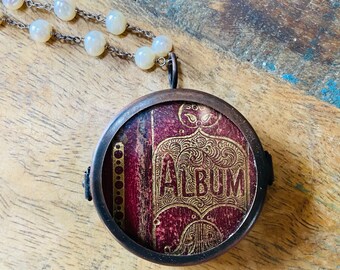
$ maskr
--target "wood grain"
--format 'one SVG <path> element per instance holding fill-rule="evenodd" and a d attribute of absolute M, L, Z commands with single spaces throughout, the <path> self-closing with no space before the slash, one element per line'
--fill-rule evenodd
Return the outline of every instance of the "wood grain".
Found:
<path fill-rule="evenodd" d="M 218 50 L 230 53 L 241 61 L 246 61 L 251 63 L 256 67 L 264 70 L 296 86 L 307 93 L 340 107 L 339 67 L 340 45 L 339 10 L 340 5 L 338 1 L 308 0 L 292 0 L 286 1 L 274 0 L 230 0 L 224 1 L 202 0 L 194 0 L 189 3 L 185 0 L 162 1 L 159 5 L 158 1 L 138 0 L 141 4 L 156 16 L 160 16 L 167 18 L 177 26 L 199 40 L 204 40 L 213 45 Z"/>
<path fill-rule="evenodd" d="M 109 234 L 99 219 L 92 203 L 85 201 L 81 185 L 82 173 L 91 162 L 91 156 L 101 133 L 118 110 L 138 97 L 167 87 L 167 73 L 158 68 L 152 72 L 143 72 L 129 62 L 108 56 L 100 59 L 88 57 L 81 47 L 53 42 L 46 45 L 36 44 L 28 38 L 27 34 L 10 27 L 0 27 L 0 80 L 1 84 L 0 107 L 1 146 L 0 183 L 0 269 L 174 269 L 156 265 L 140 259 L 123 249 Z M 338 251 L 340 230 L 339 213 L 340 113 L 338 108 L 305 93 L 305 88 L 298 84 L 294 86 L 238 56 L 220 48 L 220 36 L 200 37 L 194 33 L 206 31 L 204 22 L 209 21 L 209 15 L 197 9 L 196 13 L 206 16 L 200 30 L 194 29 L 199 23 L 184 16 L 175 17 L 156 8 L 155 1 L 117 2 L 83 0 L 78 7 L 103 13 L 114 6 L 127 14 L 131 23 L 173 37 L 181 63 L 180 86 L 199 89 L 219 96 L 240 110 L 254 126 L 265 147 L 273 155 L 276 177 L 274 185 L 269 189 L 267 201 L 260 218 L 248 236 L 226 254 L 202 265 L 177 269 L 337 269 L 340 264 Z M 10 14 L 27 23 L 38 17 L 47 18 L 62 32 L 83 35 L 90 29 L 103 29 L 99 26 L 79 19 L 71 23 L 64 23 L 41 11 L 21 10 Z M 109 37 L 111 43 L 131 51 L 148 42 L 130 34 L 121 38 Z M 210 10 L 227 10 L 226 3 L 237 9 L 233 1 L 209 1 Z M 292 44 L 274 39 L 271 43 L 290 53 L 298 53 Z M 338 61 L 336 54 L 326 50 L 318 57 L 318 62 Z M 281 9 L 295 13 L 298 3 L 287 2 Z M 254 38 L 261 40 L 263 33 L 246 22 L 254 32 Z M 204 8 L 207 1 L 192 1 L 192 5 Z M 191 8 L 183 2 L 183 6 L 177 5 L 179 13 Z M 311 5 L 316 9 L 324 4 L 315 0 Z M 228 25 L 228 21 L 221 18 L 216 25 Z M 174 25 L 180 18 L 187 19 L 182 25 Z M 302 27 L 292 22 L 286 29 Z M 316 34 L 306 26 L 308 35 Z M 260 2 L 252 1 L 260 9 Z M 318 25 L 318 19 L 309 18 Z M 309 42 L 301 40 L 302 47 Z"/>

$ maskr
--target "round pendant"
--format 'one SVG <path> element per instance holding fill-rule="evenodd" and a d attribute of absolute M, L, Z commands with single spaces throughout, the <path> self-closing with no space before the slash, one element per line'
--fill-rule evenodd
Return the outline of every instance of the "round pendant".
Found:
<path fill-rule="evenodd" d="M 233 107 L 217 97 L 200 91 L 185 89 L 160 91 L 144 97 L 129 105 L 116 116 L 102 136 L 96 150 L 91 168 L 85 175 L 85 188 L 87 199 L 92 198 L 99 215 L 104 223 L 115 238 L 130 251 L 143 258 L 157 263 L 169 265 L 187 265 L 203 262 L 224 252 L 238 242 L 249 230 L 260 213 L 265 197 L 267 186 L 273 182 L 273 172 L 270 154 L 264 151 L 254 130 L 245 118 Z"/>

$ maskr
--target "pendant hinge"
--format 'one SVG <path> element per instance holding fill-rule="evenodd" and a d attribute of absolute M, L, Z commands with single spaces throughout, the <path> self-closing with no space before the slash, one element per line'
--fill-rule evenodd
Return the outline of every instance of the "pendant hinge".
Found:
<path fill-rule="evenodd" d="M 84 172 L 84 178 L 82 184 L 82 185 L 84 189 L 85 195 L 85 199 L 89 201 L 92 201 L 92 197 L 90 189 L 90 173 L 91 167 L 87 167 L 89 168 Z"/>

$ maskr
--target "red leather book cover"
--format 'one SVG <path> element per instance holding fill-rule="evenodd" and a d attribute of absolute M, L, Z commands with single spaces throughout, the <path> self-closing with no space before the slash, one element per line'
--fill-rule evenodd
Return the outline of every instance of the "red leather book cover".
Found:
<path fill-rule="evenodd" d="M 231 236 L 244 220 L 253 201 L 256 188 L 256 172 L 253 155 L 243 134 L 227 117 L 203 105 L 176 102 L 157 106 L 142 112 L 126 123 L 113 140 L 110 158 L 112 173 L 106 175 L 112 182 L 112 214 L 116 221 L 127 234 L 141 244 L 158 252 L 177 255 L 197 254 L 213 248 Z"/>

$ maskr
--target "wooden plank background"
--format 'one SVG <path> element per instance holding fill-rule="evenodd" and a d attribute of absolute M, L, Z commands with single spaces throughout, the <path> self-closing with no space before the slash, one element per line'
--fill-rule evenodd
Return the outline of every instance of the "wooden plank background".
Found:
<path fill-rule="evenodd" d="M 228 253 L 202 265 L 176 269 L 335 269 L 340 268 L 339 245 L 340 241 L 339 202 L 340 124 L 338 79 L 339 75 L 339 2 L 335 0 L 288 0 L 247 0 L 180 0 L 98 1 L 82 0 L 78 7 L 88 10 L 103 13 L 114 7 L 126 13 L 130 23 L 172 37 L 181 62 L 180 86 L 203 90 L 221 97 L 241 111 L 253 125 L 265 147 L 273 155 L 276 177 L 274 185 L 269 189 L 267 201 L 261 216 L 250 234 Z M 102 131 L 118 110 L 138 97 L 167 87 L 167 73 L 158 68 L 151 72 L 143 72 L 129 62 L 108 56 L 97 59 L 87 56 L 81 47 L 51 41 L 47 45 L 33 43 L 25 32 L 7 26 L 0 28 L 0 126 L 1 130 L 0 143 L 0 269 L 174 269 L 141 260 L 124 249 L 112 238 L 100 221 L 92 203 L 85 201 L 81 185 L 82 173 L 91 162 L 91 156 Z M 48 19 L 59 31 L 83 36 L 89 30 L 103 27 L 79 19 L 69 23 L 60 22 L 46 12 L 23 9 L 9 13 L 27 23 L 38 18 Z M 110 43 L 130 51 L 150 42 L 129 34 L 119 38 L 108 36 Z"/>

